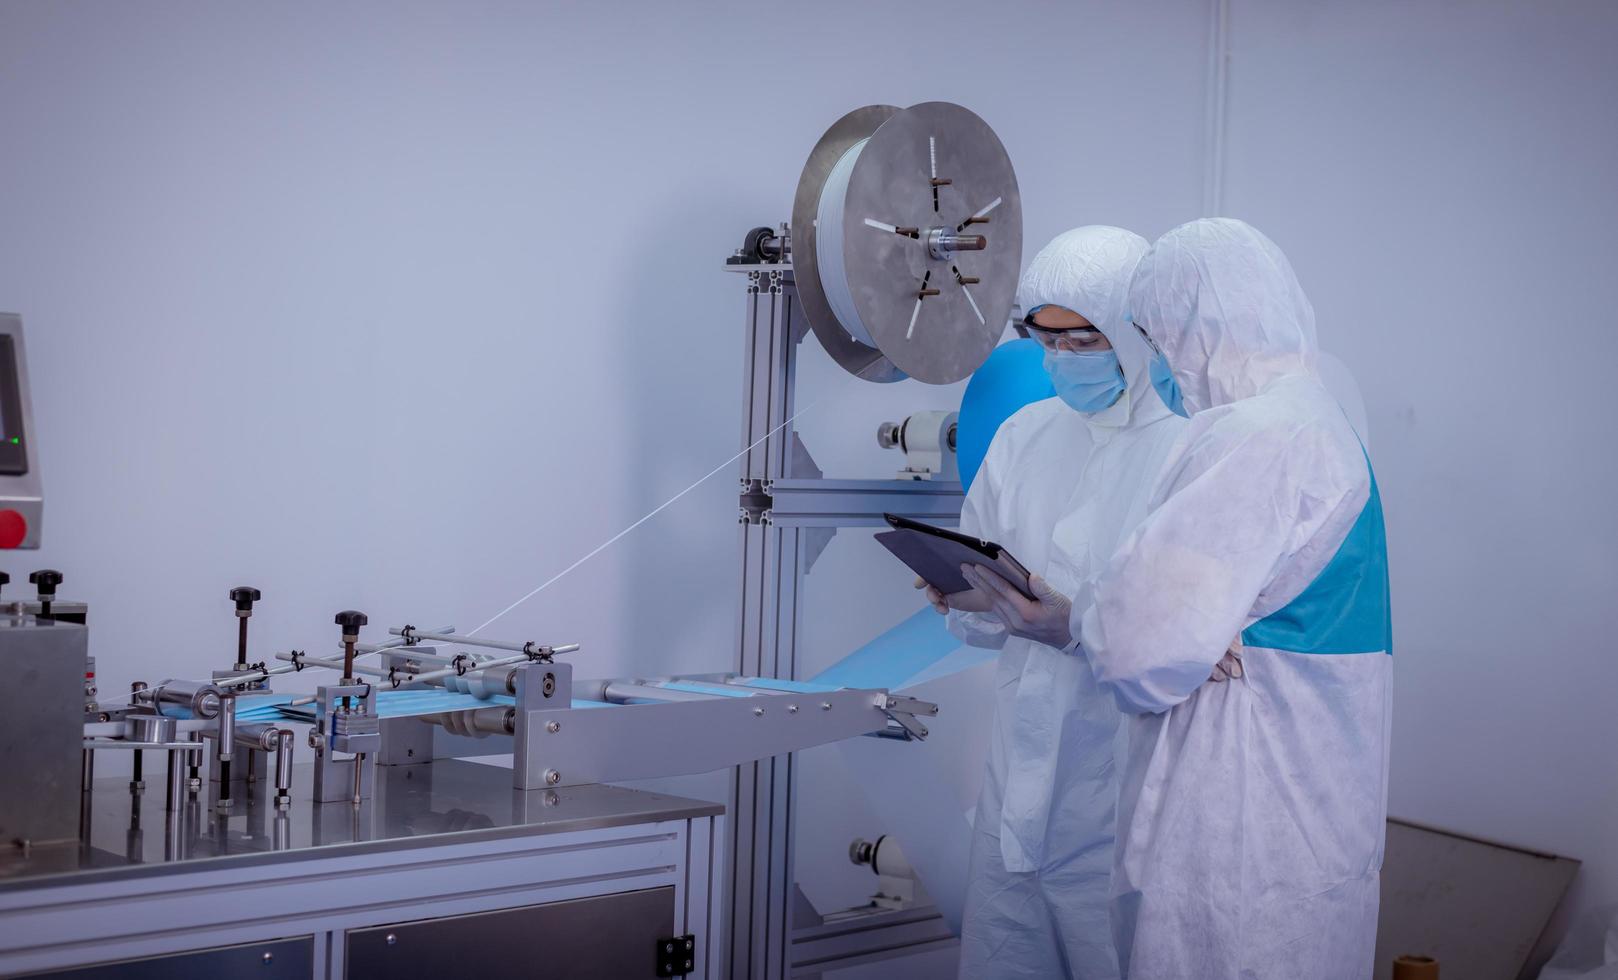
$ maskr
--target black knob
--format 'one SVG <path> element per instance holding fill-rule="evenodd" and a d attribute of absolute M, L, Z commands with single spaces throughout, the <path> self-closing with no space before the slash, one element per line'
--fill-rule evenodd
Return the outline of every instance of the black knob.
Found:
<path fill-rule="evenodd" d="M 59 571 L 52 569 L 42 569 L 30 573 L 29 578 L 30 583 L 34 584 L 40 597 L 54 596 L 57 587 L 63 580 L 63 574 Z"/>
<path fill-rule="evenodd" d="M 7 572 L 0 571 L 0 587 L 2 587 L 10 582 L 11 578 Z"/>
<path fill-rule="evenodd" d="M 262 598 L 260 590 L 255 588 L 242 586 L 230 590 L 229 596 L 235 603 L 238 613 L 251 614 L 253 603 Z"/>
<path fill-rule="evenodd" d="M 342 628 L 344 636 L 357 635 L 360 628 L 368 623 L 368 615 L 356 610 L 345 610 L 336 614 L 334 622 Z"/>

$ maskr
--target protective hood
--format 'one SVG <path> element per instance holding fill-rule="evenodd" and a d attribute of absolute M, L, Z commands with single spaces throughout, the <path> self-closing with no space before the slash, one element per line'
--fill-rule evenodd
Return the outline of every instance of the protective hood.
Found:
<path fill-rule="evenodd" d="M 1194 220 L 1167 233 L 1140 259 L 1129 293 L 1134 319 L 1163 350 L 1180 386 L 1187 410 L 1193 413 L 1255 395 L 1280 377 L 1316 374 L 1315 314 L 1283 252 L 1268 238 L 1241 220 L 1222 218 Z"/>
<path fill-rule="evenodd" d="M 1056 305 L 1083 315 L 1107 337 L 1116 352 L 1128 388 L 1111 407 L 1086 416 L 1094 428 L 1118 428 L 1143 425 L 1169 414 L 1151 387 L 1148 371 L 1152 353 L 1131 324 L 1129 309 L 1129 285 L 1137 264 L 1148 247 L 1143 237 L 1120 228 L 1098 225 L 1081 227 L 1059 234 L 1034 257 L 1019 282 L 1019 303 L 1024 311 L 1043 305 Z"/>

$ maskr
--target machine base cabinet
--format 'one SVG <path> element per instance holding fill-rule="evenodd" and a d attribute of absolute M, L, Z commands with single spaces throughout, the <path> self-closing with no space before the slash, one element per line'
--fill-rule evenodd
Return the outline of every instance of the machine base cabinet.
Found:
<path fill-rule="evenodd" d="M 484 913 L 350 930 L 346 936 L 347 977 L 351 980 L 433 980 L 454 976 L 474 976 L 484 980 L 553 977 L 575 980 L 620 980 L 624 978 L 657 976 L 656 940 L 672 932 L 675 910 L 674 888 L 663 887 Z"/>

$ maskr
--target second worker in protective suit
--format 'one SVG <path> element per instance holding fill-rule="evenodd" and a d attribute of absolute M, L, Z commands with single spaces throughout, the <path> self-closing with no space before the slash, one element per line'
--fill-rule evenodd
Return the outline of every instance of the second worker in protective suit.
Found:
<path fill-rule="evenodd" d="M 970 645 L 1001 649 L 988 767 L 975 820 L 962 934 L 961 976 L 975 978 L 1034 977 L 1114 978 L 1119 972 L 1108 920 L 1108 888 L 1113 859 L 1116 745 L 1121 716 L 1111 697 L 1099 690 L 1085 659 L 1009 632 L 975 591 L 947 597 L 928 590 L 936 609 L 948 612 L 951 630 Z M 1148 243 L 1118 227 L 1086 226 L 1059 235 L 1031 261 L 1018 292 L 1030 335 L 1041 344 L 1057 396 L 1025 407 L 999 427 L 962 509 L 961 530 L 1005 545 L 1053 593 L 1072 594 L 1144 515 L 1147 493 L 1185 421 L 1168 410 L 1148 380 L 1152 351 L 1130 324 L 1127 308 L 1129 280 Z"/>
<path fill-rule="evenodd" d="M 1318 373 L 1314 313 L 1287 259 L 1270 239 L 1238 220 L 1203 218 L 1164 235 L 1138 263 L 1129 304 L 1142 330 L 1162 348 L 1153 377 L 1170 403 L 1182 402 L 1193 418 L 1150 493 L 1151 510 L 1069 602 L 1061 595 L 1019 596 L 999 576 L 968 575 L 1012 632 L 1075 651 L 1129 716 L 1129 751 L 1120 783 L 1113 917 L 1122 973 L 1136 980 L 1359 980 L 1373 971 L 1386 809 L 1392 633 L 1381 499 L 1367 453 Z"/>

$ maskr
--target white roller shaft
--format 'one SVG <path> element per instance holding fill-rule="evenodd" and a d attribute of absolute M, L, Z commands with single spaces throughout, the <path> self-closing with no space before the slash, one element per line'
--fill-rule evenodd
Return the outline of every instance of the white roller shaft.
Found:
<path fill-rule="evenodd" d="M 816 219 L 816 252 L 822 288 L 833 313 L 852 338 L 870 347 L 876 346 L 868 330 L 861 320 L 849 288 L 844 259 L 844 211 L 849 181 L 860 153 L 869 140 L 861 140 L 851 146 L 832 168 L 822 189 Z"/>

